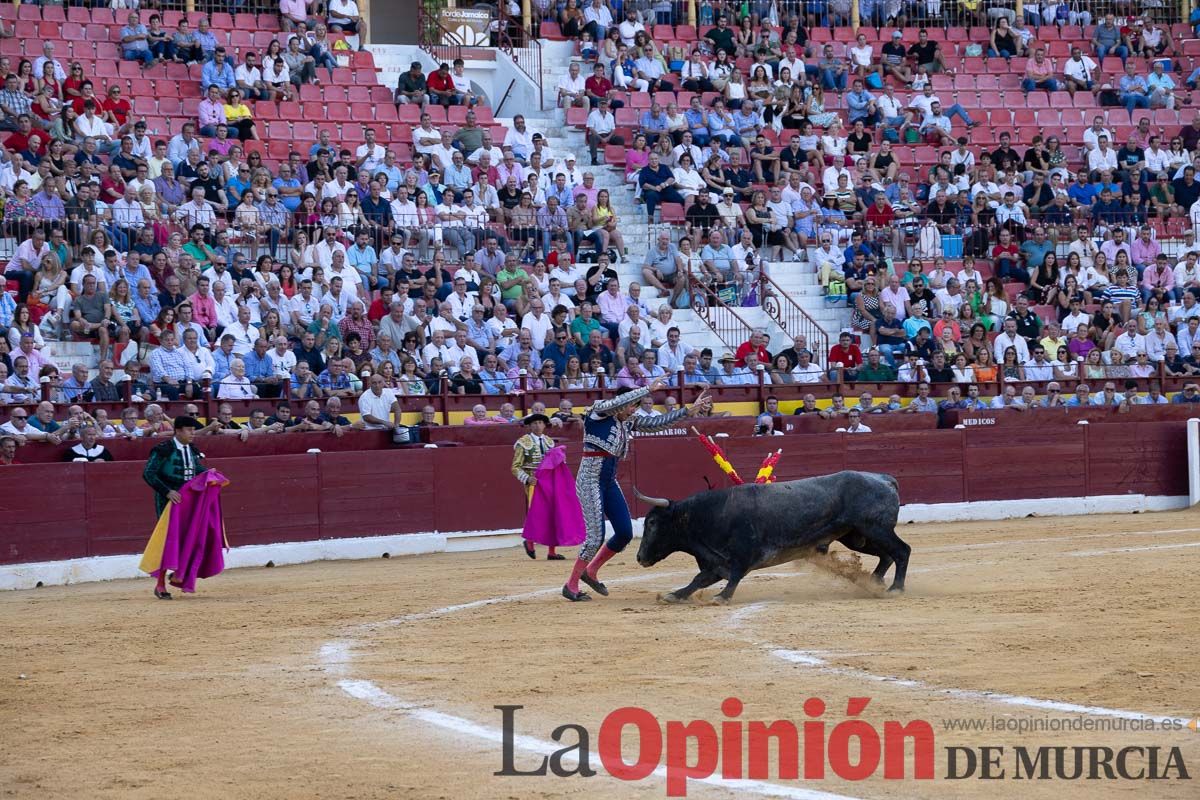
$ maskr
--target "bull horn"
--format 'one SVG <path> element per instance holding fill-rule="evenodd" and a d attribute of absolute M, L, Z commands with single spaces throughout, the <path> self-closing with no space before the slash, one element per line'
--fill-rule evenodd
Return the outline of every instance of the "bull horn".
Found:
<path fill-rule="evenodd" d="M 634 489 L 635 495 L 638 500 L 647 505 L 655 507 L 667 508 L 669 505 L 669 499 L 650 497 L 642 494 L 635 485 Z"/>

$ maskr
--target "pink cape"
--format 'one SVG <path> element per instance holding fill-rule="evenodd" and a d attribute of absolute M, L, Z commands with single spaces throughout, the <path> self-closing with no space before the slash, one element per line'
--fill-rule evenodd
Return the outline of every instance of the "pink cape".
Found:
<path fill-rule="evenodd" d="M 156 577 L 163 571 L 174 572 L 173 581 L 185 593 L 194 592 L 197 579 L 213 577 L 224 570 L 223 547 L 225 540 L 220 501 L 220 489 L 229 483 L 228 479 L 216 470 L 206 470 L 180 487 L 181 503 L 168 503 L 164 513 L 166 525 L 162 519 L 143 557 L 142 570 Z"/>
<path fill-rule="evenodd" d="M 573 546 L 582 543 L 586 537 L 586 531 L 574 479 L 566 462 L 566 451 L 564 446 L 558 446 L 551 449 L 545 456 L 535 472 L 536 483 L 523 530 L 523 537 L 530 542 L 551 546 Z"/>

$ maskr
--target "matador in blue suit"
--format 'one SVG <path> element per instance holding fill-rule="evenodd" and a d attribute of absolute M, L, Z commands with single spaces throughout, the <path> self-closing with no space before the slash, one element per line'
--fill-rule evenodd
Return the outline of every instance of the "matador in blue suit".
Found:
<path fill-rule="evenodd" d="M 611 399 L 596 402 L 585 417 L 583 455 L 577 476 L 576 487 L 584 515 L 587 537 L 561 594 L 570 601 L 590 600 L 591 596 L 579 589 L 581 580 L 600 595 L 608 596 L 608 589 L 598 578 L 599 569 L 610 559 L 625 548 L 632 539 L 632 521 L 628 507 L 616 477 L 620 460 L 627 456 L 633 431 L 652 432 L 666 428 L 679 421 L 711 408 L 712 401 L 705 391 L 693 404 L 665 414 L 650 416 L 633 416 L 639 402 L 661 386 L 669 377 L 663 376 L 649 386 L 626 391 Z M 611 525 L 614 533 L 602 547 L 606 518 Z"/>

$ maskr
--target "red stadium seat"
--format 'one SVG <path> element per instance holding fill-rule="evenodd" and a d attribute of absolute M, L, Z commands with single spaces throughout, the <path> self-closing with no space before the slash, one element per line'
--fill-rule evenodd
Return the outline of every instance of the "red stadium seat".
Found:
<path fill-rule="evenodd" d="M 672 203 L 662 203 L 659 208 L 661 216 L 661 222 L 664 224 L 683 224 L 686 220 L 684 208 L 682 204 Z"/>
<path fill-rule="evenodd" d="M 334 122 L 350 122 L 355 119 L 349 106 L 343 103 L 337 104 L 327 104 L 325 107 L 325 119 Z"/>
<path fill-rule="evenodd" d="M 269 138 L 267 145 L 267 151 L 270 158 L 282 161 L 287 160 L 291 147 L 291 143 L 285 139 L 281 139 Z"/>

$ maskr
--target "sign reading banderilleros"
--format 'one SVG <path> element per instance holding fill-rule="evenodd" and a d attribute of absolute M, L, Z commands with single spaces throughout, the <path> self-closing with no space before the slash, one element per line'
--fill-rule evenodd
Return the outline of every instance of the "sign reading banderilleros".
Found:
<path fill-rule="evenodd" d="M 442 30 L 442 43 L 447 45 L 478 46 L 486 46 L 489 42 L 489 29 L 492 19 L 491 11 L 486 10 L 463 8 L 446 8 L 439 13 Z"/>

